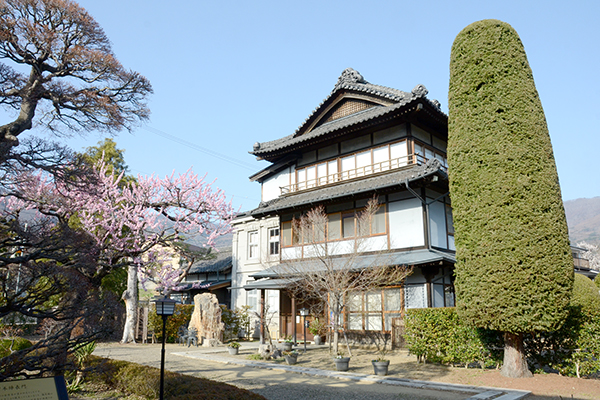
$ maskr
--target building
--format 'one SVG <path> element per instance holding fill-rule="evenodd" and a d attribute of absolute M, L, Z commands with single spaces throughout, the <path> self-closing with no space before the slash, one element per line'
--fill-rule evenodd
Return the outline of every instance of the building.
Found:
<path fill-rule="evenodd" d="M 171 294 L 172 298 L 180 301 L 184 304 L 193 304 L 193 298 L 196 294 L 205 293 L 210 293 L 216 295 L 219 303 L 231 309 L 231 293 L 229 289 L 231 285 L 232 259 L 232 253 L 231 248 L 222 248 L 215 251 L 211 251 L 210 255 L 193 263 L 180 287 L 181 289 Z M 192 245 L 187 245 L 187 248 L 200 254 L 207 251 L 205 249 Z M 184 259 L 178 257 L 177 260 L 180 264 L 180 268 L 186 268 L 188 264 Z"/>
<path fill-rule="evenodd" d="M 359 303 L 345 314 L 348 331 L 363 332 L 375 331 L 392 333 L 394 326 L 400 326 L 404 310 L 410 308 L 454 306 L 453 269 L 455 260 L 451 206 L 448 194 L 446 150 L 447 136 L 447 117 L 441 110 L 438 102 L 427 98 L 427 89 L 419 84 L 410 93 L 369 83 L 354 69 L 346 69 L 339 78 L 333 90 L 293 134 L 274 141 L 255 144 L 251 154 L 272 164 L 249 178 L 261 184 L 262 200 L 257 208 L 234 219 L 232 290 L 232 307 L 248 304 L 259 313 L 260 298 L 264 298 L 267 310 L 272 313 L 270 333 L 276 337 L 300 335 L 301 327 L 294 299 L 290 298 L 276 273 L 278 265 L 296 257 L 304 244 L 293 242 L 292 219 L 318 205 L 324 205 L 329 219 L 327 241 L 343 244 L 354 236 L 356 213 L 375 195 L 382 206 L 367 238 L 372 251 L 387 251 L 390 264 L 414 266 L 414 271 L 402 285 L 382 289 L 378 294 L 358 293 Z M 334 257 L 345 257 L 343 250 Z M 363 256 L 370 257 L 368 249 Z"/>

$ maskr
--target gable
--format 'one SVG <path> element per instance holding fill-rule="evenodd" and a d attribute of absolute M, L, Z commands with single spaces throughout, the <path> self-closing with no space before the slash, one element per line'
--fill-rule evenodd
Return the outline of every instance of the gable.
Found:
<path fill-rule="evenodd" d="M 329 122 L 343 118 L 374 107 L 383 106 L 388 106 L 394 104 L 394 102 L 383 100 L 377 97 L 353 93 L 344 92 L 339 94 L 328 106 L 324 105 L 317 109 L 309 122 L 302 128 L 302 134 L 307 133 Z"/>
<path fill-rule="evenodd" d="M 389 106 L 399 102 L 410 97 L 408 93 L 386 87 L 371 84 L 365 80 L 358 72 L 350 68 L 343 71 L 330 95 L 319 105 L 296 131 L 293 136 L 296 137 L 303 135 L 324 124 L 365 110 L 377 106 Z"/>

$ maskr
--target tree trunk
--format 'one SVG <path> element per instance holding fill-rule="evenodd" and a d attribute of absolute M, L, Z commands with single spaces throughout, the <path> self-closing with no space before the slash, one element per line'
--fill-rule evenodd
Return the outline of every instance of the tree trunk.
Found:
<path fill-rule="evenodd" d="M 130 265 L 128 269 L 127 290 L 123 293 L 122 298 L 125 302 L 126 310 L 126 319 L 121 343 L 135 342 L 135 332 L 134 332 L 137 320 L 138 300 L 138 290 L 137 265 Z"/>
<path fill-rule="evenodd" d="M 531 377 L 533 376 L 528 367 L 524 352 L 523 341 L 523 333 L 516 334 L 508 332 L 504 332 L 504 359 L 501 374 L 504 376 L 512 378 L 520 378 Z"/>

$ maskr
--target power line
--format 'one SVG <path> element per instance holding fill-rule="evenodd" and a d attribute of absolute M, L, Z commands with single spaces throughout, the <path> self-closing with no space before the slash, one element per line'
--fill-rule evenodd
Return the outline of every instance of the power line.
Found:
<path fill-rule="evenodd" d="M 155 128 L 148 126 L 142 126 L 142 128 L 148 131 L 157 135 L 178 143 L 185 146 L 203 153 L 214 157 L 238 166 L 244 168 L 254 171 L 256 170 L 256 166 L 253 166 L 248 163 L 243 162 L 236 159 L 222 154 L 206 148 L 195 144 Z"/>

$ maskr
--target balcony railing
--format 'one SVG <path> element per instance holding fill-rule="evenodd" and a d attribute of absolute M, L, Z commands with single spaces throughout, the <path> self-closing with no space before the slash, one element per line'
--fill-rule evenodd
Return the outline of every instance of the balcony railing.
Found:
<path fill-rule="evenodd" d="M 347 170 L 324 176 L 291 184 L 286 186 L 280 187 L 281 195 L 284 195 L 300 191 L 312 189 L 318 187 L 330 185 L 349 180 L 357 179 L 366 176 L 403 168 L 409 166 L 426 164 L 427 160 L 423 155 L 417 154 L 413 154 L 401 157 L 376 163 L 357 168 Z"/>

